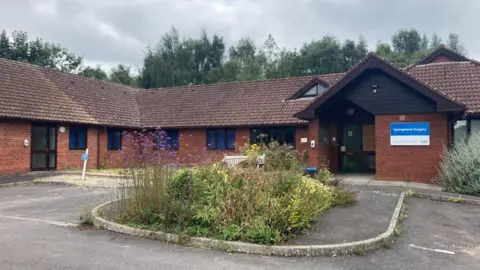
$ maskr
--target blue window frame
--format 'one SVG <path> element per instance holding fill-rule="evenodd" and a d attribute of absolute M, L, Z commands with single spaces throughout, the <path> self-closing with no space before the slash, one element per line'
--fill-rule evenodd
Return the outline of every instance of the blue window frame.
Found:
<path fill-rule="evenodd" d="M 83 126 L 72 126 L 70 127 L 69 136 L 69 149 L 72 150 L 85 150 L 87 147 L 87 127 Z"/>
<path fill-rule="evenodd" d="M 212 150 L 234 150 L 235 148 L 235 130 L 233 129 L 208 129 L 207 132 L 207 149 Z"/>
<path fill-rule="evenodd" d="M 107 131 L 108 135 L 107 144 L 107 149 L 110 150 L 119 150 L 121 149 L 122 141 L 122 131 L 118 129 L 108 129 Z"/>
<path fill-rule="evenodd" d="M 174 150 L 179 150 L 179 130 L 175 130 L 171 129 L 173 130 L 162 130 L 164 134 L 160 135 L 159 135 L 155 138 L 156 146 L 157 144 L 157 149 Z"/>

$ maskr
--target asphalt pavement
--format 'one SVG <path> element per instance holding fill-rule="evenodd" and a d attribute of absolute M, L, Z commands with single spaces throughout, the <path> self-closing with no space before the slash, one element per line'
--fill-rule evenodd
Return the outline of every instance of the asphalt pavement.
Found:
<path fill-rule="evenodd" d="M 81 212 L 103 202 L 114 198 L 113 190 L 106 188 L 91 188 L 44 184 L 1 188 L 0 194 L 0 269 L 7 269 L 480 269 L 480 206 L 431 201 L 426 199 L 409 198 L 407 203 L 408 209 L 401 234 L 391 249 L 385 249 L 359 256 L 324 258 L 290 258 L 237 254 L 178 246 L 99 230 L 81 230 L 72 226 Z"/>

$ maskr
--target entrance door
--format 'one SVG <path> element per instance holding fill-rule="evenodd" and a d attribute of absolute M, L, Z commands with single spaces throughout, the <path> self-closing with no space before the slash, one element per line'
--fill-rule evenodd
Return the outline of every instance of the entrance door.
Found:
<path fill-rule="evenodd" d="M 361 172 L 363 169 L 363 164 L 364 154 L 362 150 L 362 125 L 356 124 L 352 125 L 346 125 L 342 128 L 341 132 L 342 140 L 340 146 L 340 172 Z"/>
<path fill-rule="evenodd" d="M 31 171 L 40 170 L 56 170 L 56 127 L 51 125 L 38 125 L 36 124 L 32 126 L 31 149 Z"/>

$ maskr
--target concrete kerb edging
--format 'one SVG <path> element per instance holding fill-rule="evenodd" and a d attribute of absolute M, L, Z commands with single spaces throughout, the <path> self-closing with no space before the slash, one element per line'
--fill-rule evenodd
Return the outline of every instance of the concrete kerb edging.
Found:
<path fill-rule="evenodd" d="M 475 205 L 480 205 L 480 200 L 473 199 L 462 197 L 463 196 L 459 195 L 456 197 L 444 195 L 426 193 L 422 192 L 413 191 L 408 193 L 409 196 L 414 197 L 429 199 L 436 201 L 445 202 L 455 203 L 459 203 Z"/>
<path fill-rule="evenodd" d="M 365 240 L 347 243 L 322 245 L 298 245 L 281 246 L 275 245 L 271 246 L 240 242 L 227 241 L 200 237 L 188 237 L 167 233 L 147 230 L 130 227 L 107 220 L 101 217 L 101 209 L 117 201 L 112 201 L 95 207 L 92 211 L 95 226 L 111 231 L 151 239 L 158 240 L 169 243 L 178 244 L 182 244 L 194 247 L 243 253 L 263 255 L 288 256 L 327 256 L 344 255 L 354 253 L 362 253 L 366 251 L 375 250 L 380 248 L 393 240 L 396 227 L 398 223 L 401 210 L 406 196 L 405 192 L 401 192 L 396 207 L 393 212 L 388 229 L 383 233 L 375 237 Z"/>

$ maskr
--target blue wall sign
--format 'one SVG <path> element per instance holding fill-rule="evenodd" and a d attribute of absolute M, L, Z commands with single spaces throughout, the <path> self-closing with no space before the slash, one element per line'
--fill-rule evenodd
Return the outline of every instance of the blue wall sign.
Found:
<path fill-rule="evenodd" d="M 430 124 L 427 122 L 411 122 L 409 123 L 403 122 L 399 123 L 391 123 L 390 128 L 390 144 L 393 146 L 426 146 L 430 145 Z"/>
<path fill-rule="evenodd" d="M 88 154 L 82 154 L 81 159 L 82 160 L 84 161 L 88 159 Z"/>

